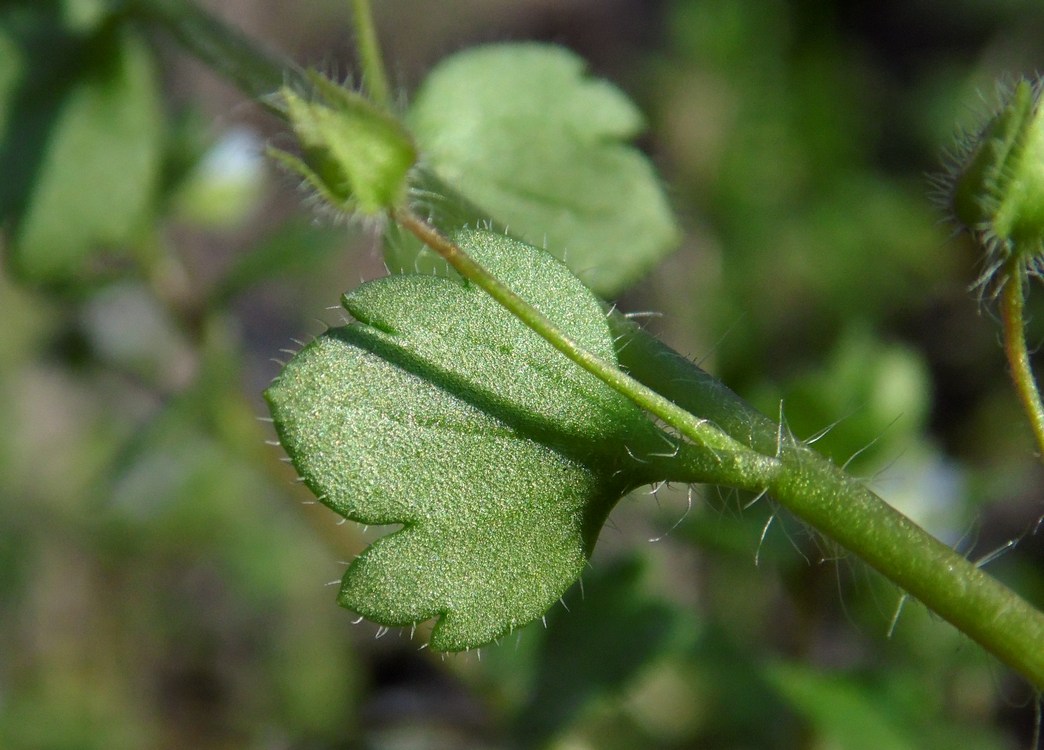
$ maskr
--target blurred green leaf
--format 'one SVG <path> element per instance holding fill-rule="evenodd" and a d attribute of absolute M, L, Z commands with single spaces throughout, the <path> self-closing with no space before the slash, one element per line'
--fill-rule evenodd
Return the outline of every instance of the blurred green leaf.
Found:
<path fill-rule="evenodd" d="M 263 239 L 257 246 L 240 257 L 222 279 L 214 293 L 215 301 L 222 303 L 261 282 L 274 279 L 280 279 L 315 272 L 322 262 L 344 247 L 348 234 L 344 228 L 320 225 L 305 219 L 290 219 Z"/>
<path fill-rule="evenodd" d="M 479 47 L 457 54 L 435 68 L 419 91 L 407 117 L 422 153 L 422 160 L 447 184 L 520 239 L 553 250 L 590 287 L 603 296 L 614 296 L 639 278 L 678 243 L 678 231 L 655 172 L 647 159 L 627 142 L 643 130 L 643 119 L 633 104 L 610 83 L 585 77 L 584 62 L 566 49 L 527 42 Z"/>
<path fill-rule="evenodd" d="M 930 403 L 930 377 L 925 365 L 917 353 L 901 345 L 882 342 L 862 328 L 850 328 L 822 368 L 794 378 L 778 393 L 764 392 L 753 399 L 760 410 L 770 414 L 780 411 L 790 431 L 800 440 L 816 439 L 816 449 L 841 465 L 857 456 L 858 467 L 876 469 L 912 444 L 924 430 Z"/>
<path fill-rule="evenodd" d="M 543 646 L 538 655 L 537 673 L 528 704 L 517 718 L 516 732 L 525 746 L 538 747 L 569 725 L 595 700 L 621 691 L 667 649 L 677 632 L 680 614 L 667 604 L 649 596 L 643 583 L 643 563 L 634 557 L 616 562 L 585 577 L 582 596 L 570 598 L 568 609 L 556 610 Z"/>
<path fill-rule="evenodd" d="M 266 394 L 283 444 L 305 481 L 321 501 L 345 517 L 367 524 L 405 524 L 402 530 L 379 539 L 352 563 L 343 580 L 340 603 L 382 624 L 405 626 L 440 615 L 430 641 L 439 650 L 459 650 L 484 644 L 543 614 L 581 574 L 607 512 L 627 489 L 649 480 L 629 451 L 662 450 L 657 431 L 636 406 L 587 373 L 564 362 L 555 350 L 478 288 L 457 278 L 398 274 L 368 283 L 344 296 L 344 305 L 359 323 L 327 332 L 295 356 Z M 471 231 L 456 236 L 463 249 L 556 322 L 582 346 L 609 361 L 615 361 L 612 338 L 599 302 L 563 265 L 544 252 L 497 234 Z"/>
<path fill-rule="evenodd" d="M 112 21 L 81 36 L 61 26 L 54 6 L 46 3 L 30 11 L 17 7 L 6 12 L 0 27 L 6 31 L 5 45 L 16 47 L 18 54 L 6 64 L 18 68 L 18 82 L 10 86 L 0 119 L 7 126 L 0 147 L 0 170 L 5 188 L 0 189 L 0 213 L 10 233 L 11 268 L 25 279 L 57 283 L 98 267 L 96 250 L 123 252 L 146 226 L 159 167 L 162 124 L 159 115 L 154 72 L 150 54 L 138 36 Z"/>
<path fill-rule="evenodd" d="M 704 736 L 714 737 L 718 748 L 796 748 L 801 746 L 795 739 L 794 726 L 786 706 L 763 676 L 763 653 L 760 647 L 750 643 L 748 614 L 753 608 L 734 600 L 750 595 L 749 591 L 733 587 L 732 601 L 726 601 L 724 606 L 705 613 L 706 620 L 698 638 L 684 658 L 690 672 L 691 689 L 697 696 L 694 709 L 705 721 Z M 757 610 L 761 614 L 767 609 L 764 605 Z"/>
<path fill-rule="evenodd" d="M 767 678 L 812 727 L 815 739 L 812 745 L 836 748 L 840 750 L 913 750 L 923 747 L 915 736 L 911 736 L 898 717 L 889 714 L 887 704 L 874 698 L 872 693 L 849 678 L 841 675 L 821 673 L 803 665 L 779 663 L 768 667 L 765 672 Z"/>
<path fill-rule="evenodd" d="M 121 589 L 131 601 L 116 603 L 123 629 L 143 629 L 152 645 L 145 657 L 149 668 L 203 675 L 224 685 L 231 694 L 206 705 L 205 712 L 221 711 L 223 701 L 233 702 L 236 713 L 258 711 L 273 723 L 294 728 L 295 733 L 338 739 L 353 720 L 344 707 L 350 706 L 357 670 L 343 625 L 323 604 L 324 566 L 336 567 L 327 550 L 315 544 L 314 531 L 282 490 L 258 470 L 263 466 L 218 432 L 214 413 L 220 397 L 204 384 L 173 399 L 134 434 L 116 467 L 104 504 L 94 511 L 102 530 L 95 533 L 101 554 L 128 579 Z M 243 653 L 215 658 L 209 645 L 214 638 L 251 645 Z M 195 607 L 194 579 L 221 593 L 214 606 Z M 254 675 L 250 682 L 228 678 L 228 661 L 243 660 L 236 668 Z M 224 395 L 225 408 L 234 395 Z"/>

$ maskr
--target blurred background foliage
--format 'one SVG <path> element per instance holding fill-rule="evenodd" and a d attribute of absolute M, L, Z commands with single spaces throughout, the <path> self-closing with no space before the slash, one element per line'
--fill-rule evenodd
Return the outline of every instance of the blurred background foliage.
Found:
<path fill-rule="evenodd" d="M 384 272 L 377 240 L 367 232 L 315 221 L 289 179 L 263 163 L 261 147 L 286 141 L 285 128 L 158 34 L 101 0 L 9 0 L 0 7 L 0 209 L 2 253 L 0 359 L 0 746 L 7 748 L 496 748 L 515 744 L 567 748 L 1029 748 L 1034 733 L 1034 695 L 976 647 L 849 558 L 770 505 L 714 489 L 663 488 L 621 502 L 585 579 L 546 620 L 481 653 L 439 658 L 403 632 L 381 632 L 335 606 L 332 582 L 371 536 L 315 506 L 271 446 L 260 392 L 280 367 L 271 357 L 335 323 L 339 293 Z M 1041 607 L 1044 603 L 1044 479 L 1007 381 L 992 314 L 967 291 L 980 269 L 974 247 L 950 232 L 927 197 L 926 173 L 938 171 L 955 126 L 974 127 L 1004 73 L 1032 73 L 1044 58 L 1044 7 L 1034 0 L 854 3 L 769 0 L 442 0 L 384 0 L 375 9 L 403 102 L 438 58 L 478 41 L 541 39 L 569 45 L 636 99 L 651 124 L 642 144 L 660 166 L 686 231 L 683 247 L 619 301 L 623 310 L 659 312 L 648 326 L 829 455 Z M 345 76 L 352 72 L 347 2 L 213 1 L 216 13 L 297 60 Z M 1044 340 L 1044 293 L 1031 296 L 1031 346 Z"/>

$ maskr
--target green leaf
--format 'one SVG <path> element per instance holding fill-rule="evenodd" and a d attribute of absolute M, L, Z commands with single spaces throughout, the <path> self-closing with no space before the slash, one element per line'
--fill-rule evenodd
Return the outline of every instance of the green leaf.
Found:
<path fill-rule="evenodd" d="M 406 118 L 427 164 L 440 179 L 521 240 L 552 249 L 597 293 L 610 297 L 630 285 L 674 247 L 679 234 L 655 172 L 647 159 L 627 142 L 641 132 L 644 122 L 634 105 L 610 83 L 586 77 L 583 61 L 563 48 L 527 42 L 479 47 L 453 56 L 434 69 L 418 93 Z"/>
<path fill-rule="evenodd" d="M 801 665 L 780 663 L 766 667 L 765 676 L 800 715 L 808 721 L 814 731 L 814 745 L 848 750 L 872 750 L 878 748 L 904 750 L 922 746 L 910 734 L 908 729 L 878 701 L 870 690 L 845 676 L 824 674 Z"/>
<path fill-rule="evenodd" d="M 97 270 L 97 250 L 122 251 L 133 242 L 149 216 L 160 163 L 161 128 L 152 60 L 143 42 L 126 28 L 108 22 L 84 37 L 55 25 L 54 8 L 43 7 L 10 12 L 11 41 L 18 54 L 18 77 L 0 114 L 7 127 L 0 142 L 0 171 L 4 176 L 0 197 L 0 215 L 10 227 L 11 267 L 24 278 L 47 282 L 63 281 L 86 270 Z"/>
<path fill-rule="evenodd" d="M 320 500 L 343 516 L 369 525 L 402 524 L 403 529 L 379 539 L 352 563 L 343 580 L 340 603 L 381 624 L 405 627 L 439 615 L 430 643 L 438 650 L 460 650 L 484 644 L 543 614 L 580 575 L 608 512 L 625 491 L 654 479 L 637 456 L 664 449 L 660 433 L 631 402 L 567 360 L 475 286 L 455 277 L 396 275 L 365 284 L 344 297 L 344 306 L 360 322 L 328 331 L 295 356 L 266 394 L 281 441 L 304 480 Z M 561 263 L 539 250 L 497 234 L 469 231 L 456 235 L 460 246 L 594 354 L 615 362 L 612 338 L 599 302 Z"/>
<path fill-rule="evenodd" d="M 517 718 L 517 729 L 521 746 L 544 747 L 548 741 L 580 716 L 588 706 L 599 698 L 620 693 L 668 649 L 679 633 L 680 613 L 667 603 L 649 597 L 643 583 L 644 561 L 635 557 L 619 561 L 584 578 L 583 597 L 571 597 L 568 611 L 557 611 L 539 655 L 538 669 L 527 705 Z"/>

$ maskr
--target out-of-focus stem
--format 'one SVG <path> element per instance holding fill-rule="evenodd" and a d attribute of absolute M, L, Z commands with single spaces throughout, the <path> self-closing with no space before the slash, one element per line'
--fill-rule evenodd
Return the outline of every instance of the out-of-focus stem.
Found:
<path fill-rule="evenodd" d="M 1025 337 L 1024 305 L 1025 291 L 1025 274 L 1017 257 L 1008 262 L 1007 276 L 1001 293 L 1000 304 L 1003 332 L 1004 346 L 1016 392 L 1029 420 L 1037 446 L 1038 457 L 1044 462 L 1044 406 L 1033 374 Z"/>
<path fill-rule="evenodd" d="M 290 60 L 260 46 L 257 42 L 188 0 L 125 0 L 125 5 L 140 17 L 155 24 L 173 36 L 181 46 L 215 71 L 230 80 L 244 93 L 280 115 L 270 96 L 283 86 L 289 86 L 307 93 L 311 88 L 303 71 Z"/>
<path fill-rule="evenodd" d="M 388 109 L 390 102 L 390 88 L 376 31 L 370 0 L 353 0 L 352 4 L 359 61 L 362 72 L 362 81 L 366 92 L 371 100 L 381 108 Z"/>

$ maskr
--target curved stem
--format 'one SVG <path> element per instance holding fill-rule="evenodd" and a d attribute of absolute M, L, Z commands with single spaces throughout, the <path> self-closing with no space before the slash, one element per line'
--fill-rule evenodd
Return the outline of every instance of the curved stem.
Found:
<path fill-rule="evenodd" d="M 670 469 L 679 481 L 713 481 L 755 491 L 769 490 L 784 507 L 863 559 L 1044 690 L 1044 615 L 1019 596 L 932 537 L 809 448 L 784 440 L 778 426 L 679 354 L 617 315 L 608 320 L 618 333 L 627 334 L 618 348 L 620 362 L 632 376 L 582 350 L 544 317 L 489 274 L 438 231 L 407 210 L 397 210 L 392 217 L 575 362 L 673 427 L 697 444 L 684 444 Z M 192 52 L 227 75 L 253 96 L 264 95 L 286 82 L 296 86 L 298 74 L 194 6 L 189 0 L 132 0 L 170 30 Z M 1031 414 L 1043 414 L 1025 351 L 1022 315 L 1023 291 L 1020 282 L 1005 291 L 1005 329 L 1017 334 L 1011 348 L 1023 388 L 1032 398 Z"/>
<path fill-rule="evenodd" d="M 854 554 L 1031 681 L 1038 689 L 1044 689 L 1044 613 L 931 535 L 815 451 L 786 437 L 779 427 L 693 363 L 621 315 L 610 316 L 621 366 L 637 379 L 670 397 L 679 406 L 712 419 L 732 436 L 762 452 L 770 448 L 778 452 L 781 469 L 769 482 L 768 491 L 778 503 L 822 534 Z"/>
<path fill-rule="evenodd" d="M 761 491 L 779 469 L 778 462 L 733 439 L 707 420 L 699 418 L 629 376 L 613 364 L 608 363 L 585 350 L 559 329 L 545 316 L 526 302 L 476 262 L 457 245 L 435 228 L 407 208 L 399 208 L 391 212 L 391 218 L 443 258 L 463 277 L 480 287 L 520 320 L 573 362 L 675 429 L 702 449 L 703 461 L 691 452 L 686 452 L 686 458 L 700 467 L 702 482 L 725 483 L 739 488 Z M 707 465 L 708 450 L 714 458 Z"/>
<path fill-rule="evenodd" d="M 1001 292 L 1001 314 L 1003 329 L 1004 348 L 1017 394 L 1026 413 L 1037 445 L 1038 457 L 1044 462 L 1044 405 L 1033 374 L 1025 338 L 1024 304 L 1025 294 L 1025 274 L 1019 262 L 1013 257 L 1008 265 L 1007 277 Z"/>
<path fill-rule="evenodd" d="M 366 91 L 373 102 L 383 109 L 388 109 L 390 104 L 390 89 L 381 51 L 377 36 L 370 0 L 352 0 L 355 33 L 358 46 L 358 55 L 362 73 L 362 80 Z"/>
<path fill-rule="evenodd" d="M 844 472 L 806 446 L 773 431 L 775 455 L 772 459 L 725 434 L 708 420 L 697 418 L 689 411 L 579 347 L 549 321 L 471 259 L 461 248 L 407 209 L 399 209 L 392 218 L 449 262 L 460 274 L 483 289 L 567 357 L 696 443 L 681 446 L 670 479 L 677 481 L 718 482 L 745 489 L 770 492 L 780 504 L 837 543 L 849 550 L 1044 689 L 1044 614 L 931 535 Z M 750 442 L 765 448 L 767 419 L 750 419 Z M 706 461 L 708 447 L 717 460 L 708 472 Z M 717 403 L 732 400 L 724 393 L 717 393 Z"/>

